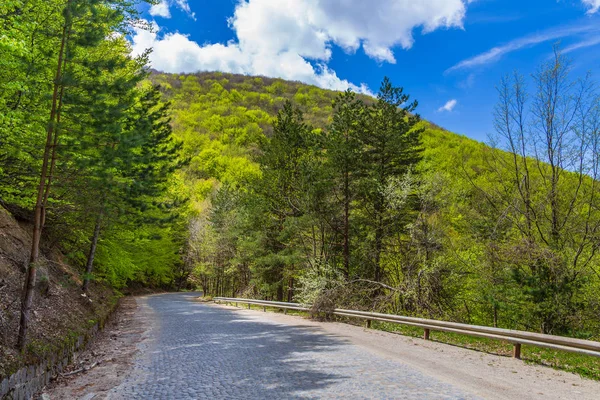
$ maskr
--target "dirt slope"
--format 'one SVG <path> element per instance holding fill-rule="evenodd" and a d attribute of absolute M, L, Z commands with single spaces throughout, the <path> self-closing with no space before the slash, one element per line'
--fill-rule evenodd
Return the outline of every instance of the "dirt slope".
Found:
<path fill-rule="evenodd" d="M 43 256 L 43 265 L 39 268 L 27 351 L 23 357 L 15 350 L 16 334 L 18 330 L 20 299 L 31 242 L 31 228 L 26 224 L 20 224 L 4 208 L 0 207 L 0 380 L 14 371 L 24 363 L 33 362 L 47 352 L 62 345 L 69 336 L 83 331 L 94 323 L 98 316 L 106 313 L 115 300 L 113 292 L 99 285 L 92 285 L 89 297 L 83 296 L 80 287 L 81 281 L 76 269 L 66 264 L 64 258 L 58 249 L 45 250 Z"/>

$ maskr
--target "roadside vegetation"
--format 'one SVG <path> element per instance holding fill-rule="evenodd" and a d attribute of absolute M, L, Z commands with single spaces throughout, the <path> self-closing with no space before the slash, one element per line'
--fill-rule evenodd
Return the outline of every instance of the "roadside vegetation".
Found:
<path fill-rule="evenodd" d="M 599 160 L 598 135 L 599 111 L 597 86 L 590 76 L 578 80 L 570 75 L 570 63 L 557 49 L 554 57 L 529 79 L 514 73 L 498 82 L 498 104 L 495 111 L 496 140 L 485 145 L 444 130 L 418 118 L 416 103 L 386 79 L 376 99 L 345 93 L 337 94 L 312 87 L 277 80 L 220 74 L 172 75 L 154 74 L 151 79 L 162 86 L 165 97 L 173 102 L 173 131 L 184 142 L 183 153 L 192 160 L 184 173 L 197 214 L 191 219 L 185 260 L 192 278 L 206 294 L 282 300 L 378 311 L 599 340 L 600 314 L 598 240 L 600 221 L 598 175 Z"/>
<path fill-rule="evenodd" d="M 559 51 L 530 78 L 514 73 L 499 80 L 494 137 L 487 145 L 450 132 L 419 118 L 418 105 L 397 83 L 384 78 L 376 97 L 334 92 L 284 80 L 216 73 L 166 74 L 150 70 L 147 54 L 132 58 L 128 36 L 134 28 L 151 29 L 138 18 L 138 0 L 10 0 L 0 3 L 0 204 L 30 232 L 25 258 L 1 259 L 8 278 L 0 277 L 0 328 L 5 348 L 26 350 L 33 314 L 52 290 L 55 265 L 71 265 L 70 293 L 94 297 L 94 285 L 121 290 L 127 287 L 160 287 L 179 290 L 196 286 L 208 296 L 236 296 L 310 303 L 321 309 L 340 307 L 392 313 L 600 340 L 600 103 L 597 83 L 591 76 L 573 77 L 569 62 Z M 572 358 L 557 362 L 587 376 L 598 377 L 598 365 Z M 552 364 L 550 353 L 540 352 L 538 358 Z"/>

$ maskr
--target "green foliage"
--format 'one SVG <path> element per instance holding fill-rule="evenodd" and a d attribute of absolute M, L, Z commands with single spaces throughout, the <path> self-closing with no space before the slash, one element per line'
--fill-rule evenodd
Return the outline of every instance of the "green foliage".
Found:
<path fill-rule="evenodd" d="M 0 7 L 0 202 L 20 218 L 29 222 L 36 221 L 33 211 L 39 186 L 43 188 L 41 226 L 54 243 L 58 243 L 73 265 L 81 265 L 83 278 L 103 280 L 119 287 L 133 281 L 154 285 L 170 285 L 181 262 L 180 251 L 184 243 L 187 191 L 175 174 L 188 160 L 181 156 L 182 144 L 173 138 L 169 117 L 170 105 L 163 101 L 159 89 L 147 82 L 147 56 L 132 58 L 126 37 L 133 25 L 142 26 L 138 18 L 139 0 L 63 0 L 41 1 L 4 1 Z M 97 270 L 92 270 L 97 243 Z M 46 156 L 46 174 L 39 174 Z"/>
<path fill-rule="evenodd" d="M 173 266 L 180 262 L 179 247 L 167 230 L 149 227 L 133 231 L 117 230 L 107 232 L 101 240 L 97 255 L 98 273 L 101 279 L 118 288 L 125 286 L 129 283 L 136 282 L 156 287 L 165 286 L 173 282 L 174 278 Z"/>
<path fill-rule="evenodd" d="M 161 85 L 165 97 L 173 102 L 173 128 L 191 162 L 181 177 L 189 185 L 195 211 L 189 227 L 202 226 L 200 237 L 191 235 L 185 249 L 197 249 L 187 260 L 194 279 L 207 293 L 286 299 L 316 298 L 314 287 L 327 287 L 330 293 L 344 293 L 335 301 L 392 312 L 510 328 L 539 331 L 546 311 L 560 310 L 561 327 L 555 325 L 554 332 L 593 338 L 600 323 L 597 317 L 598 263 L 595 257 L 577 275 L 577 285 L 560 286 L 572 295 L 570 303 L 560 300 L 559 292 L 543 289 L 550 275 L 533 276 L 522 260 L 548 253 L 542 248 L 519 248 L 518 219 L 511 212 L 510 168 L 511 154 L 418 120 L 413 105 L 400 90 L 385 82 L 379 100 L 349 93 L 341 94 L 276 79 L 262 78 L 262 84 L 250 76 L 205 73 L 192 75 L 153 74 L 150 80 Z M 560 193 L 576 190 L 578 180 L 565 171 Z M 586 178 L 579 193 L 590 193 L 590 180 Z M 568 258 L 576 254 L 565 248 L 559 253 Z M 535 196 L 540 201 L 547 197 L 540 190 Z M 375 265 L 381 268 L 376 280 Z"/>
<path fill-rule="evenodd" d="M 319 302 L 323 294 L 336 287 L 344 284 L 345 278 L 342 274 L 339 269 L 335 269 L 327 264 L 319 269 L 309 269 L 303 272 L 298 281 L 299 288 L 295 295 L 295 300 L 301 304 L 311 306 Z"/>

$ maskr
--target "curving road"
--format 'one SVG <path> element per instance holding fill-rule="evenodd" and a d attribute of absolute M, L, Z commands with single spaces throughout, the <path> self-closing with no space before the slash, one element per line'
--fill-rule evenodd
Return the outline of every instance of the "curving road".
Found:
<path fill-rule="evenodd" d="M 194 302 L 194 294 L 169 294 L 145 298 L 141 306 L 151 314 L 155 325 L 147 335 L 135 364 L 133 372 L 122 384 L 111 392 L 110 398 L 139 399 L 305 399 L 320 398 L 401 399 L 469 399 L 474 397 L 450 385 L 428 376 L 397 360 L 356 345 L 342 337 L 332 335 L 300 318 L 286 317 L 286 324 L 273 319 L 273 314 L 239 310 Z"/>
<path fill-rule="evenodd" d="M 119 378 L 120 385 L 101 396 L 102 377 L 94 376 L 94 371 L 101 373 L 102 366 L 82 376 L 90 382 L 72 383 L 74 394 L 63 398 L 100 399 L 238 399 L 242 400 L 293 399 L 475 399 L 559 399 L 598 400 L 600 391 L 600 382 L 586 380 L 572 374 L 534 365 L 528 365 L 522 361 L 447 345 L 339 323 L 322 323 L 292 316 L 194 302 L 198 294 L 169 294 L 137 298 L 138 308 L 129 320 L 132 326 L 112 336 L 120 339 L 135 334 L 136 325 L 146 329 L 126 379 Z M 129 347 L 117 344 L 126 359 Z"/>

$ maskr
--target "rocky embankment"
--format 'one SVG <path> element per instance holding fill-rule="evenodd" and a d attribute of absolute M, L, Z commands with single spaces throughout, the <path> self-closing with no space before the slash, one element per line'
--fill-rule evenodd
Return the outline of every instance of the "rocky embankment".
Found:
<path fill-rule="evenodd" d="M 4 385 L 6 379 L 27 365 L 38 365 L 51 356 L 60 352 L 76 343 L 82 335 L 86 336 L 113 309 L 117 299 L 113 291 L 99 284 L 93 284 L 88 294 L 84 295 L 81 289 L 81 270 L 69 265 L 57 245 L 51 246 L 47 237 L 43 242 L 43 264 L 39 266 L 27 348 L 23 355 L 15 349 L 18 329 L 21 293 L 31 242 L 31 230 L 28 222 L 18 221 L 5 209 L 0 206 L 0 384 Z"/>

